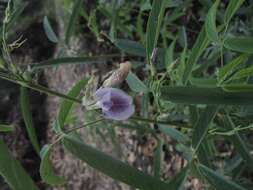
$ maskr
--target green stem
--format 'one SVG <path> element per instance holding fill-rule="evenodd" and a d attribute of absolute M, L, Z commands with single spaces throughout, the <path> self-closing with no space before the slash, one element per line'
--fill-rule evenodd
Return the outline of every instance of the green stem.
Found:
<path fill-rule="evenodd" d="M 80 129 L 83 128 L 93 125 L 106 119 L 102 118 L 100 118 L 100 119 L 87 123 L 80 127 L 72 128 L 69 129 L 63 133 L 57 136 L 56 139 L 50 146 L 52 146 L 58 142 L 68 134 L 72 132 Z"/>
<path fill-rule="evenodd" d="M 6 75 L 7 74 L 0 73 L 0 78 L 1 78 L 20 85 L 37 91 L 50 95 L 51 95 L 66 99 L 67 100 L 75 103 L 82 104 L 82 100 L 75 98 L 69 96 L 52 90 L 40 85 L 36 84 L 34 84 L 28 81 L 22 80 L 16 78 L 12 78 Z"/>
<path fill-rule="evenodd" d="M 184 128 L 191 129 L 191 127 L 190 126 L 183 123 L 176 122 L 172 121 L 167 121 L 155 120 L 146 118 L 136 117 L 137 116 L 129 118 L 132 120 L 144 122 L 149 123 L 155 123 L 159 124 L 172 125 L 178 126 Z"/>

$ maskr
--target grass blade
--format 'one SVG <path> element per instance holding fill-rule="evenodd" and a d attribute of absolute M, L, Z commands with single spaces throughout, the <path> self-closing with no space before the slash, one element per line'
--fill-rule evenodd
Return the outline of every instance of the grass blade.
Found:
<path fill-rule="evenodd" d="M 23 116 L 26 128 L 29 138 L 30 139 L 33 146 L 38 155 L 39 155 L 40 150 L 40 146 L 38 140 L 35 129 L 33 125 L 32 113 L 31 112 L 29 100 L 28 89 L 24 87 L 21 87 L 20 90 L 21 94 L 20 95 L 21 106 L 22 116 Z"/>
<path fill-rule="evenodd" d="M 217 10 L 220 0 L 216 0 L 216 1 L 213 5 L 209 10 L 207 14 L 205 25 L 205 28 L 207 36 L 208 37 L 210 41 L 217 42 L 219 42 L 219 38 L 216 26 L 216 14 Z"/>
<path fill-rule="evenodd" d="M 248 106 L 249 105 L 253 105 L 253 100 L 252 98 L 253 92 L 229 92 L 225 91 L 221 88 L 207 88 L 201 87 L 185 86 L 187 87 L 181 86 L 173 86 L 175 87 L 168 86 L 164 86 L 161 90 L 161 97 L 162 99 L 176 103 L 187 104 L 193 104 L 220 105 L 244 105 Z"/>
<path fill-rule="evenodd" d="M 63 140 L 63 143 L 66 149 L 74 155 L 92 167 L 115 179 L 125 183 L 132 186 L 136 188 L 148 190 L 166 190 L 171 188 L 166 183 L 144 173 L 123 162 L 119 161 L 108 155 L 102 152 L 83 143 L 66 136 Z"/>
<path fill-rule="evenodd" d="M 65 183 L 65 182 L 64 178 L 60 177 L 55 175 L 54 172 L 50 159 L 50 155 L 51 147 L 47 145 L 43 147 L 40 153 L 41 159 L 42 160 L 40 166 L 40 175 L 43 181 L 48 184 L 53 185 L 60 185 Z"/>
<path fill-rule="evenodd" d="M 74 3 L 70 18 L 68 24 L 65 36 L 65 40 L 68 45 L 70 38 L 72 35 L 75 27 L 75 23 L 78 16 L 80 9 L 81 11 L 81 6 L 82 0 L 75 0 Z"/>
<path fill-rule="evenodd" d="M 204 176 L 210 184 L 218 190 L 247 190 L 241 186 L 237 184 L 232 181 L 229 180 L 220 174 L 205 166 L 201 164 L 199 164 L 198 167 L 200 171 Z"/>
<path fill-rule="evenodd" d="M 36 186 L 31 178 L 26 172 L 17 160 L 13 157 L 8 149 L 8 148 L 0 138 L 0 174 L 9 185 L 12 189 L 17 190 L 22 190 L 26 189 L 33 190 L 39 190 Z"/>
<path fill-rule="evenodd" d="M 40 62 L 39 64 L 35 64 L 31 65 L 31 66 L 33 70 L 44 69 L 53 67 L 58 66 L 70 64 L 86 64 L 102 62 L 103 63 L 107 60 L 115 57 L 119 57 L 119 55 L 105 55 L 101 56 L 96 56 L 90 57 L 92 56 L 76 57 L 63 57 L 54 59 L 50 59 L 45 61 Z"/>
<path fill-rule="evenodd" d="M 253 38 L 251 37 L 227 37 L 224 42 L 224 45 L 227 49 L 232 50 L 239 52 L 252 54 L 253 52 Z"/>
<path fill-rule="evenodd" d="M 151 10 L 148 21 L 147 25 L 146 44 L 147 59 L 149 64 L 151 64 L 151 59 L 152 53 L 154 49 L 156 46 L 160 32 L 160 29 L 164 13 L 165 9 L 165 0 L 155 0 L 157 1 L 153 1 L 152 9 Z"/>

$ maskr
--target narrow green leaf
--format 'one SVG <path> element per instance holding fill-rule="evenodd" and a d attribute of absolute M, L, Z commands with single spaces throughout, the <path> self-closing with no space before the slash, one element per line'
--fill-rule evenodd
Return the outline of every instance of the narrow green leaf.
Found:
<path fill-rule="evenodd" d="M 146 174 L 135 168 L 102 152 L 83 143 L 66 136 L 63 140 L 63 143 L 66 149 L 78 158 L 85 162 L 90 166 L 100 171 L 116 180 L 123 182 L 136 188 L 148 190 L 165 190 L 172 189 L 166 183 Z"/>
<path fill-rule="evenodd" d="M 104 55 L 102 56 L 94 56 L 74 57 L 63 57 L 54 59 L 50 59 L 45 61 L 40 62 L 39 64 L 35 64 L 31 65 L 32 69 L 35 70 L 48 68 L 62 65 L 73 64 L 83 64 L 98 63 L 103 63 L 107 60 L 116 57 L 118 57 L 118 55 Z"/>
<path fill-rule="evenodd" d="M 56 128 L 55 128 L 58 133 L 64 129 L 64 125 L 67 118 L 74 103 L 66 100 L 62 100 L 64 101 L 60 104 L 60 109 L 57 118 L 57 123 Z M 78 97 L 78 96 L 83 88 L 84 88 L 88 81 L 86 80 L 82 80 L 75 84 L 73 88 L 69 91 L 68 96 L 75 98 Z"/>
<path fill-rule="evenodd" d="M 225 24 L 227 25 L 230 21 L 231 19 L 234 15 L 237 10 L 238 10 L 245 0 L 230 0 L 227 8 L 225 12 L 224 19 Z"/>
<path fill-rule="evenodd" d="M 160 30 L 161 25 L 165 9 L 165 0 L 155 0 L 157 1 L 153 1 L 152 9 L 151 10 L 148 21 L 147 25 L 146 42 L 146 50 L 148 63 L 151 63 L 151 59 L 152 53 L 157 44 L 158 38 L 159 38 Z"/>
<path fill-rule="evenodd" d="M 178 130 L 171 127 L 167 125 L 165 125 L 159 124 L 158 127 L 161 132 L 169 136 L 175 140 L 179 142 L 184 143 L 189 142 L 189 138 L 179 131 Z"/>
<path fill-rule="evenodd" d="M 253 66 L 249 67 L 244 69 L 242 69 L 238 71 L 234 74 L 232 76 L 229 80 L 235 80 L 243 78 L 252 76 L 253 74 Z"/>
<path fill-rule="evenodd" d="M 147 87 L 136 75 L 131 72 L 130 71 L 126 79 L 127 83 L 132 91 L 137 92 L 148 92 L 148 88 Z"/>
<path fill-rule="evenodd" d="M 201 164 L 199 164 L 198 167 L 200 171 L 211 185 L 216 189 L 219 190 L 247 190 L 241 186 L 237 184 L 232 181 L 229 180 L 217 172 L 216 172 L 209 168 Z"/>
<path fill-rule="evenodd" d="M 14 129 L 14 126 L 10 125 L 0 124 L 0 132 L 10 132 L 14 131 L 15 127 Z"/>
<path fill-rule="evenodd" d="M 65 40 L 68 45 L 71 36 L 72 36 L 75 26 L 76 22 L 79 12 L 81 9 L 82 0 L 75 0 L 74 3 L 70 18 L 68 23 L 66 32 L 65 36 Z"/>
<path fill-rule="evenodd" d="M 154 153 L 154 177 L 157 177 L 155 178 L 160 179 L 161 171 L 163 156 L 163 140 L 159 140 L 158 144 Z"/>
<path fill-rule="evenodd" d="M 53 185 L 60 185 L 65 183 L 65 182 L 64 178 L 60 177 L 55 175 L 54 172 L 50 159 L 50 156 L 51 146 L 45 145 L 42 149 L 40 153 L 41 158 L 40 171 L 40 175 L 43 181 L 48 184 Z"/>
<path fill-rule="evenodd" d="M 49 21 L 47 16 L 45 16 L 43 20 L 43 25 L 46 35 L 51 42 L 58 43 L 59 41 Z"/>
<path fill-rule="evenodd" d="M 32 113 L 31 112 L 29 100 L 28 89 L 24 87 L 20 87 L 20 92 L 21 92 L 20 96 L 21 106 L 22 116 L 23 116 L 26 128 L 29 138 L 30 139 L 32 144 L 38 155 L 39 155 L 40 150 L 40 146 L 38 140 L 35 129 L 33 125 Z"/>
<path fill-rule="evenodd" d="M 10 189 L 19 190 L 23 190 L 27 189 L 32 190 L 40 190 L 36 186 L 31 178 L 26 172 L 18 161 L 13 157 L 8 149 L 8 148 L 0 138 L 0 174 L 9 185 L 12 188 Z"/>
<path fill-rule="evenodd" d="M 218 110 L 218 106 L 207 106 L 202 112 L 200 115 L 199 119 L 197 121 L 194 125 L 194 130 L 192 138 L 192 145 L 194 149 L 198 148 L 205 137 L 207 133 L 209 125 L 210 125 Z"/>
<path fill-rule="evenodd" d="M 121 50 L 125 52 L 130 54 L 139 56 L 144 57 L 146 56 L 146 54 L 144 46 L 139 43 L 138 42 L 126 39 L 117 39 L 112 43 L 114 43 L 116 47 L 117 47 Z"/>
<path fill-rule="evenodd" d="M 251 84 L 226 84 L 228 85 L 223 85 L 222 88 L 224 91 L 231 92 L 251 92 L 252 94 L 253 90 L 253 85 Z"/>
<path fill-rule="evenodd" d="M 205 25 L 205 29 L 207 34 L 208 39 L 211 41 L 215 42 L 219 42 L 219 38 L 218 33 L 216 26 L 216 14 L 217 10 L 220 0 L 216 0 L 215 2 L 209 10 L 207 14 Z"/>
<path fill-rule="evenodd" d="M 221 88 L 207 88 L 201 87 L 185 86 L 187 87 L 179 86 L 170 87 L 172 86 L 165 86 L 161 88 L 161 97 L 162 99 L 176 103 L 189 104 L 197 104 L 218 105 L 253 105 L 253 98 L 252 100 L 253 93 L 251 92 L 229 92 L 225 91 Z"/>
<path fill-rule="evenodd" d="M 253 52 L 253 38 L 251 37 L 229 37 L 227 38 L 226 38 L 224 42 L 224 46 L 228 49 L 233 50 L 239 52 L 252 54 Z"/>
<path fill-rule="evenodd" d="M 229 63 L 225 65 L 225 66 L 220 69 L 219 68 L 218 79 L 219 83 L 221 83 L 230 75 L 231 75 L 235 68 L 242 63 L 244 63 L 248 57 L 250 55 L 246 54 L 243 54 L 238 57 L 234 59 Z"/>
<path fill-rule="evenodd" d="M 205 50 L 207 46 L 208 46 L 210 42 L 207 36 L 205 29 L 205 27 L 202 27 L 202 29 L 199 34 L 198 37 L 193 46 L 192 51 L 189 58 L 186 63 L 184 71 L 182 78 L 183 84 L 186 84 L 191 74 L 193 68 L 202 54 Z"/>

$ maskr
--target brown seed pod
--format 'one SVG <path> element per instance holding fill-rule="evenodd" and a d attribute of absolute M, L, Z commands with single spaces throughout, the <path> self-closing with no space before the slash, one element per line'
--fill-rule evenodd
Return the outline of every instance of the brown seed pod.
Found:
<path fill-rule="evenodd" d="M 128 61 L 121 63 L 119 68 L 113 72 L 109 78 L 104 81 L 103 86 L 106 87 L 112 87 L 116 86 L 120 84 L 125 80 L 128 75 L 129 72 L 131 68 L 131 63 Z"/>

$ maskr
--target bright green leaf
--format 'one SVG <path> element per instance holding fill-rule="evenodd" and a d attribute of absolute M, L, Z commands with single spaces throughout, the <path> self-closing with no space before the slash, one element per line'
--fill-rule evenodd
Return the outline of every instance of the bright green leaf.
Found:
<path fill-rule="evenodd" d="M 164 17 L 165 5 L 166 0 L 155 0 L 157 1 L 153 1 L 152 9 L 151 10 L 148 21 L 147 25 L 146 42 L 146 50 L 148 63 L 151 63 L 151 58 L 153 51 L 157 44 L 158 38 L 160 33 L 160 29 L 163 17 Z"/>

